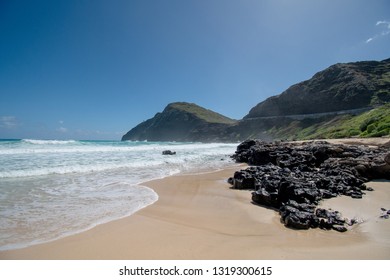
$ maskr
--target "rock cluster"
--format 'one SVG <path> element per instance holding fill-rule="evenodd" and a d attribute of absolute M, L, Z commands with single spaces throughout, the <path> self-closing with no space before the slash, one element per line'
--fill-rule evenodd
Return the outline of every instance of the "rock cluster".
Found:
<path fill-rule="evenodd" d="M 323 141 L 300 143 L 294 143 L 280 142 L 270 143 L 254 140 L 247 140 L 239 145 L 233 158 L 238 162 L 245 162 L 252 165 L 245 170 L 237 171 L 229 181 L 235 189 L 252 189 L 252 201 L 257 204 L 278 209 L 281 216 L 281 220 L 286 226 L 297 229 L 306 229 L 313 228 L 332 229 L 343 232 L 347 230 L 346 226 L 356 222 L 342 218 L 340 212 L 317 208 L 321 200 L 343 195 L 358 199 L 363 197 L 366 191 L 372 191 L 363 183 L 373 179 L 390 179 L 390 170 L 388 148 L 372 148 L 364 146 L 358 146 L 336 145 Z"/>

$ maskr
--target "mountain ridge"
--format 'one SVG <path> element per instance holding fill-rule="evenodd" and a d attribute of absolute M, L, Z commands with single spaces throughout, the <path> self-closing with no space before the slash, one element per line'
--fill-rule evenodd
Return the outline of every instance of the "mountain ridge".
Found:
<path fill-rule="evenodd" d="M 355 109 L 382 104 L 390 101 L 390 59 L 379 61 L 363 61 L 351 63 L 337 63 L 321 71 L 314 74 L 312 78 L 293 85 L 279 95 L 270 97 L 254 106 L 243 119 L 259 117 L 278 116 L 321 113 Z"/>
<path fill-rule="evenodd" d="M 193 141 L 208 142 L 217 141 L 222 137 L 223 131 L 227 126 L 234 125 L 237 121 L 224 116 L 211 110 L 204 108 L 193 103 L 181 102 L 175 102 L 167 105 L 163 111 L 158 113 L 152 118 L 141 123 L 129 131 L 122 137 L 122 141 L 129 140 L 144 141 L 142 140 L 155 141 Z"/>
<path fill-rule="evenodd" d="M 320 136 L 327 137 L 347 137 L 354 136 L 369 137 L 373 135 L 385 136 L 390 134 L 390 111 L 388 105 L 390 101 L 390 59 L 379 61 L 364 61 L 348 63 L 338 63 L 314 74 L 312 78 L 298 83 L 291 86 L 280 94 L 270 97 L 254 106 L 242 120 L 234 120 L 193 103 L 181 102 L 169 103 L 162 112 L 136 126 L 123 136 L 122 140 L 224 142 L 236 142 L 245 140 L 249 138 L 272 139 L 309 139 Z M 344 122 L 348 123 L 351 127 L 343 126 Z M 355 119 L 354 116 L 364 116 Z M 327 128 L 321 130 L 322 126 Z M 368 125 L 364 126 L 365 121 Z"/>

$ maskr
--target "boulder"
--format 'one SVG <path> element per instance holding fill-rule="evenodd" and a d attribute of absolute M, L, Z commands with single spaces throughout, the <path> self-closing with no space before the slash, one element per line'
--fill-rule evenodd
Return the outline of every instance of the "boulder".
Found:
<path fill-rule="evenodd" d="M 164 150 L 162 153 L 162 155 L 174 155 L 177 153 L 174 151 L 168 150 Z"/>
<path fill-rule="evenodd" d="M 309 229 L 312 225 L 313 221 L 315 217 L 312 208 L 308 205 L 304 206 L 299 204 L 295 201 L 290 201 L 284 205 L 280 209 L 281 221 L 288 227 L 296 229 Z"/>

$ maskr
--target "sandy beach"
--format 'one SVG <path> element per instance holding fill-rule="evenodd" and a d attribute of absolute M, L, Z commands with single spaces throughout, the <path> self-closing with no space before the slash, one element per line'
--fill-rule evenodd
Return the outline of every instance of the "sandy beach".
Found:
<path fill-rule="evenodd" d="M 332 259 L 390 259 L 390 220 L 380 219 L 381 207 L 390 209 L 390 181 L 381 181 L 367 183 L 376 190 L 367 193 L 363 199 L 354 200 L 349 197 L 340 197 L 323 202 L 322 207 L 341 211 L 345 217 L 362 219 L 363 223 L 354 226 L 344 233 L 316 229 L 300 231 L 289 229 L 280 223 L 278 212 L 251 204 L 251 191 L 232 190 L 226 179 L 233 175 L 234 171 L 246 167 L 242 166 L 200 174 L 177 175 L 158 180 L 151 181 L 144 184 L 158 192 L 159 200 L 155 203 L 126 218 L 100 225 L 88 231 L 55 241 L 22 249 L 0 252 L 0 259 L 158 259 Z"/>

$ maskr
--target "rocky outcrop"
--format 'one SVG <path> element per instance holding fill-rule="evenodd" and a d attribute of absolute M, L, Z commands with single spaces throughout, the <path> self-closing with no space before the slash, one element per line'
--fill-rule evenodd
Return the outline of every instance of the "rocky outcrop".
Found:
<path fill-rule="evenodd" d="M 342 232 L 356 221 L 343 219 L 340 213 L 317 208 L 320 201 L 324 199 L 329 199 L 341 195 L 349 196 L 356 199 L 361 199 L 367 191 L 373 191 L 363 183 L 373 179 L 390 179 L 390 166 L 387 160 L 389 156 L 389 150 L 385 148 L 372 148 L 361 146 L 336 145 L 323 141 L 300 143 L 268 143 L 260 141 L 248 140 L 239 145 L 233 158 L 238 162 L 245 162 L 253 166 L 241 171 L 237 171 L 229 181 L 234 189 L 252 189 L 252 201 L 257 204 L 278 209 L 281 216 L 281 221 L 288 227 L 299 229 L 306 229 L 319 227 L 323 229 L 332 229 Z"/>

